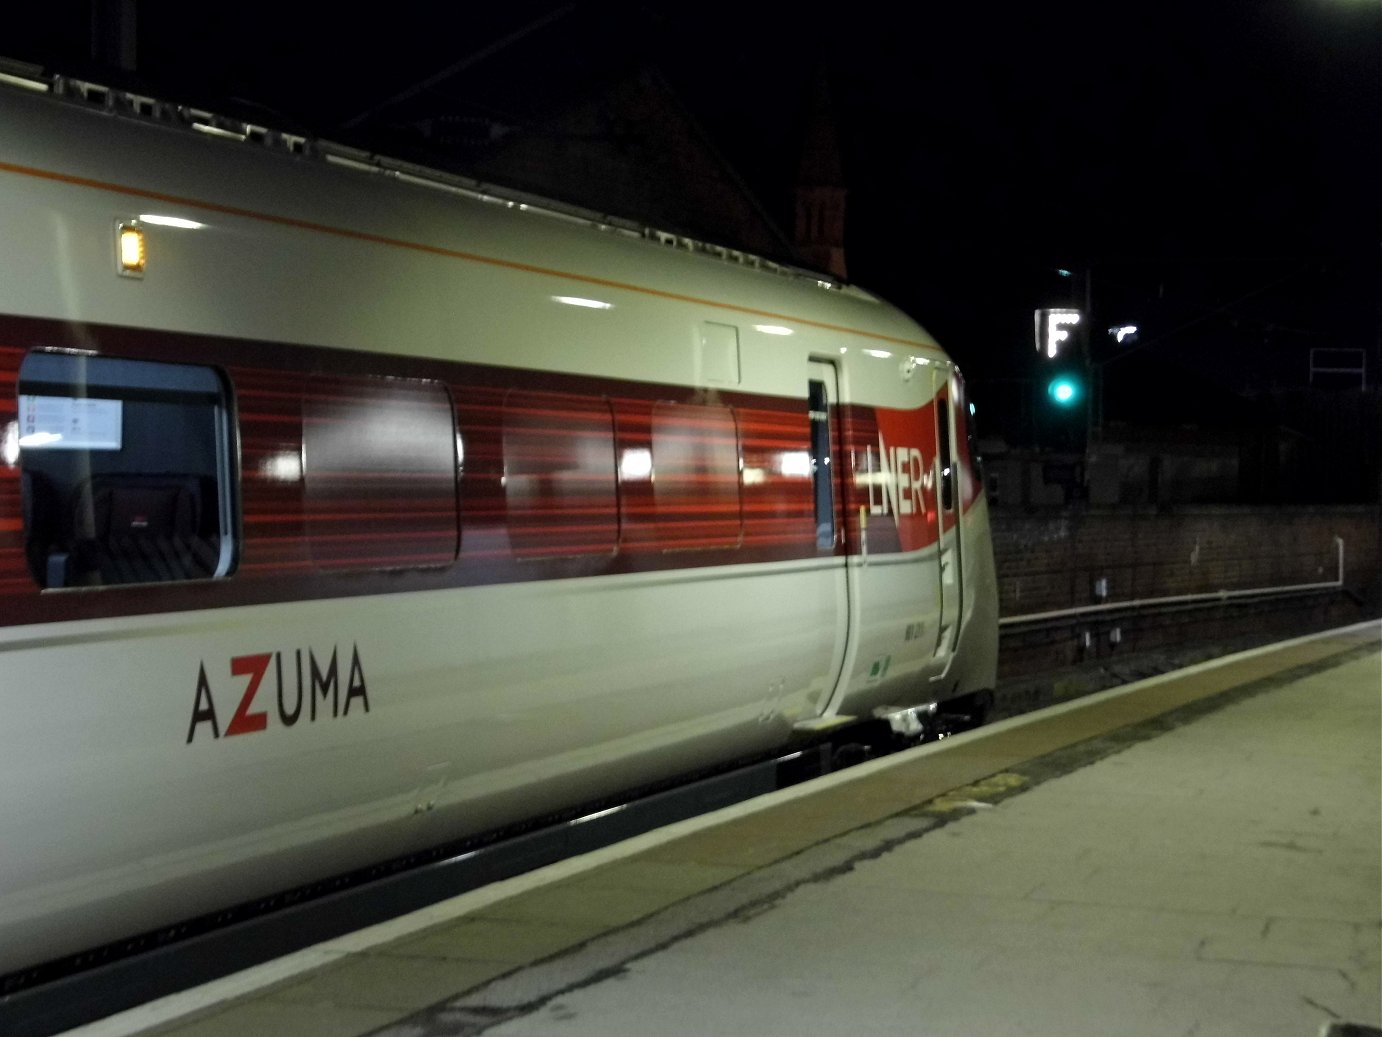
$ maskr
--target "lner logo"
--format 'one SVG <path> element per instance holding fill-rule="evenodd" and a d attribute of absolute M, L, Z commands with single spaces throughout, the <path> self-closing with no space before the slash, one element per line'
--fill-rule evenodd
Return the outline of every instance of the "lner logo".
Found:
<path fill-rule="evenodd" d="M 882 409 L 875 412 L 877 427 L 877 455 L 871 443 L 864 448 L 861 468 L 856 475 L 856 482 L 865 492 L 868 514 L 875 517 L 893 516 L 900 546 L 903 551 L 919 550 L 934 542 L 938 537 L 934 462 L 936 442 L 933 406 L 928 405 L 911 411 Z"/>
<path fill-rule="evenodd" d="M 874 515 L 910 515 L 924 511 L 923 488 L 929 489 L 931 473 L 925 463 L 920 449 L 913 447 L 888 447 L 881 430 L 877 439 L 881 465 L 875 468 L 871 447 L 865 447 L 865 468 L 868 473 L 867 481 L 869 512 Z"/>

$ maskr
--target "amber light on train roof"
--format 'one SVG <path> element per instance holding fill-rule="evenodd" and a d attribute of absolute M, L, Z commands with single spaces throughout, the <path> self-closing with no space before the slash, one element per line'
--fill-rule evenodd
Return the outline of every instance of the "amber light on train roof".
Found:
<path fill-rule="evenodd" d="M 145 236 L 142 229 L 134 222 L 122 222 L 117 225 L 117 269 L 122 276 L 143 277 L 145 270 L 146 260 Z"/>

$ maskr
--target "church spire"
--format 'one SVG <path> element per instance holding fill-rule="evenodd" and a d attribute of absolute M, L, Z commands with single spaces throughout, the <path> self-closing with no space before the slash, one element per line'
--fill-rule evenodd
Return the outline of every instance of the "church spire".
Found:
<path fill-rule="evenodd" d="M 806 130 L 796 192 L 796 211 L 794 245 L 803 262 L 843 280 L 847 277 L 844 246 L 844 230 L 847 193 L 839 150 L 836 121 L 829 84 L 824 72 L 817 72 L 807 113 Z"/>

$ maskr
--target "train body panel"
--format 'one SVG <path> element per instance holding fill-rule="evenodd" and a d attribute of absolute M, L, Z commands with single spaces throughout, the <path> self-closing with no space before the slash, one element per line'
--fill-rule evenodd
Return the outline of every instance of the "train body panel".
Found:
<path fill-rule="evenodd" d="M 441 831 L 454 837 L 708 764 L 783 743 L 791 715 L 813 709 L 823 696 L 830 644 L 818 636 L 833 621 L 830 562 L 705 569 L 689 580 L 657 574 L 373 596 L 5 630 L 6 768 L 25 777 L 0 793 L 0 828 L 24 836 L 7 840 L 4 895 L 0 897 L 0 968 L 17 965 L 13 953 L 31 954 L 45 933 L 29 931 L 30 919 L 73 911 L 62 937 L 115 890 L 162 888 L 157 904 L 140 903 L 142 929 L 218 904 L 200 875 L 225 867 L 242 869 L 239 886 L 249 895 L 272 892 L 283 879 L 331 873 L 417 848 Z M 261 860 L 285 850 L 298 862 L 291 869 Z M 374 828 L 377 836 L 351 845 L 351 832 Z"/>
<path fill-rule="evenodd" d="M 745 390 L 795 395 L 800 389 L 783 360 L 895 342 L 939 352 L 923 331 L 901 314 L 855 288 L 819 289 L 814 282 L 755 269 L 738 269 L 617 231 L 598 232 L 534 210 L 478 201 L 317 161 L 271 154 L 22 95 L 0 97 L 9 139 L 0 194 L 12 239 L 25 250 L 25 267 L 46 275 L 9 282 L 3 312 L 138 327 L 156 307 L 161 329 L 681 384 L 695 383 L 698 323 L 725 319 L 740 326 Z M 147 223 L 149 267 L 139 283 L 114 276 L 114 227 L 144 214 L 201 223 L 196 229 Z M 778 336 L 753 329 L 789 321 L 795 335 Z M 609 309 L 560 304 L 554 298 L 589 298 Z"/>
<path fill-rule="evenodd" d="M 858 716 L 991 689 L 996 667 L 996 585 L 961 378 L 929 336 L 903 314 L 857 289 L 703 254 L 452 186 L 231 142 L 28 93 L 0 89 L 0 204 L 12 248 L 0 284 L 0 846 L 0 972 L 396 855 L 790 743 L 794 730 L 834 715 Z M 144 266 L 121 275 L 115 251 L 120 226 L 143 232 Z"/>

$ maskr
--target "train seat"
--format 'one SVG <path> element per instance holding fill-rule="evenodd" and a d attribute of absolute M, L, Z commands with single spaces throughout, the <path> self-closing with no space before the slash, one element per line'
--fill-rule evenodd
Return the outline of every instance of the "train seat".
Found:
<path fill-rule="evenodd" d="M 74 493 L 72 513 L 72 563 L 70 577 L 73 583 L 115 584 L 176 581 L 208 577 L 214 573 L 219 553 L 213 537 L 204 536 L 204 517 L 214 514 L 214 488 L 195 475 L 100 474 L 83 482 Z"/>

